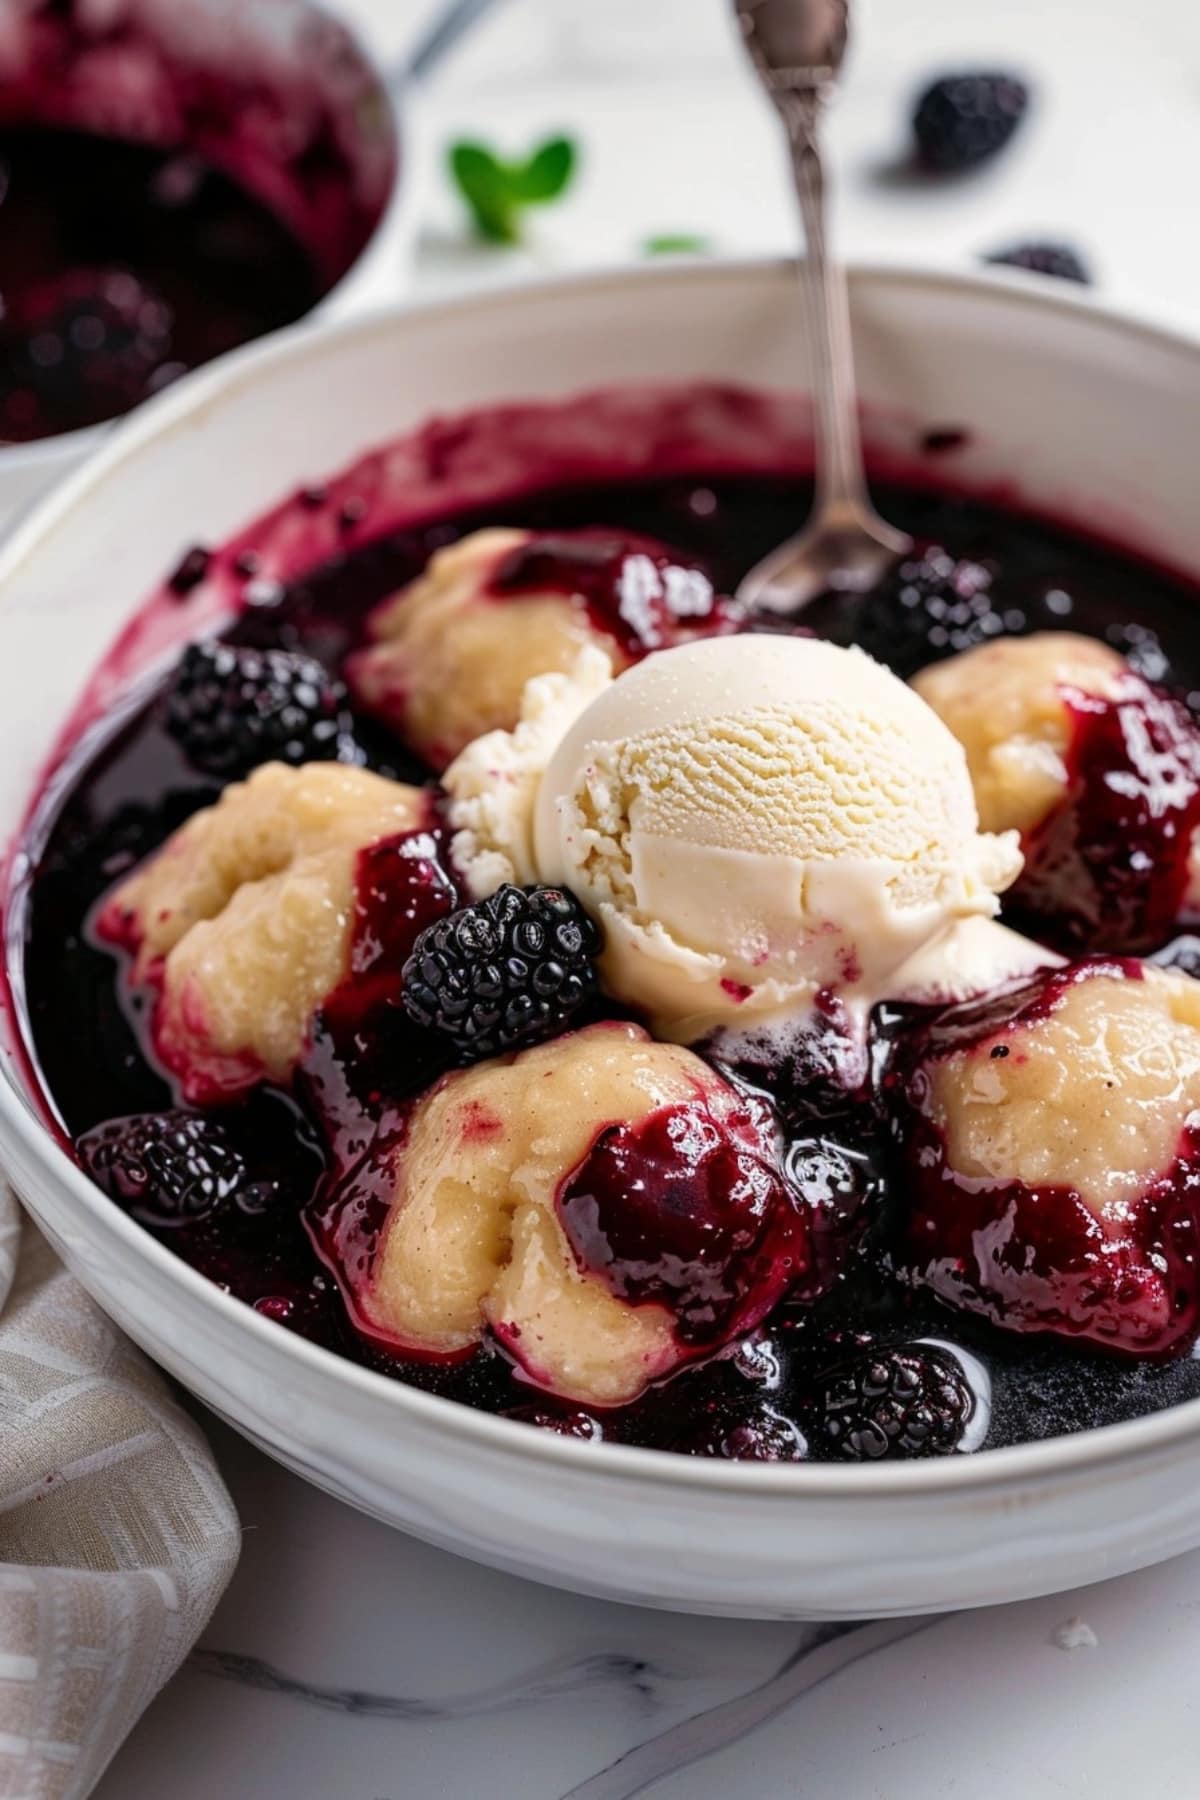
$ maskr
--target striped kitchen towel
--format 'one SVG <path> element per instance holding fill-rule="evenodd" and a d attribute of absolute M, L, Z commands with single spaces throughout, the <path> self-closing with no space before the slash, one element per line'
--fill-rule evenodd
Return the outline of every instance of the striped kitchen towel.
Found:
<path fill-rule="evenodd" d="M 131 1726 L 192 1647 L 231 1575 L 240 1545 L 237 1517 L 201 1432 L 172 1398 L 164 1381 L 72 1278 L 0 1182 L 0 1795 L 5 1800 L 77 1800 L 89 1793 Z"/>

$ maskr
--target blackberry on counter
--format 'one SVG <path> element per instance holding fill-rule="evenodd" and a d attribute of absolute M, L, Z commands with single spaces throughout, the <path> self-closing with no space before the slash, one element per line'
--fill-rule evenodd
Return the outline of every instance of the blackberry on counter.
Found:
<path fill-rule="evenodd" d="M 991 158 L 1010 140 L 1027 109 L 1030 91 L 1022 81 L 1005 73 L 977 72 L 944 77 L 931 84 L 920 97 L 912 120 L 919 160 L 925 168 L 942 173 L 957 173 L 973 168 Z"/>
<path fill-rule="evenodd" d="M 486 899 L 460 909 L 422 931 L 403 970 L 403 1002 L 415 1022 L 444 1034 L 464 1057 L 475 1060 L 522 1048 L 558 1034 L 596 989 L 595 961 L 601 942 L 599 930 L 570 891 L 549 887 L 519 888 L 508 884 Z"/>
<path fill-rule="evenodd" d="M 873 1348 L 827 1377 L 815 1426 L 816 1445 L 827 1457 L 838 1460 L 914 1459 L 955 1452 L 975 1409 L 975 1398 L 958 1361 L 948 1352 L 924 1343 L 892 1348 Z"/>
<path fill-rule="evenodd" d="M 346 689 L 313 658 L 288 651 L 237 646 L 206 640 L 187 647 L 165 702 L 166 727 L 196 769 L 225 780 L 244 775 L 268 760 L 293 764 L 347 757 L 353 745 L 353 724 L 346 706 Z"/>
<path fill-rule="evenodd" d="M 863 600 L 854 642 L 905 679 L 933 661 L 976 646 L 1005 633 L 1023 629 L 1025 617 L 997 610 L 992 591 L 993 572 L 986 566 L 967 559 L 957 560 L 939 545 L 931 545 L 901 562 L 887 580 Z"/>
<path fill-rule="evenodd" d="M 76 1147 L 81 1163 L 93 1180 L 140 1223 L 155 1227 L 196 1225 L 224 1209 L 247 1185 L 247 1169 L 242 1156 L 217 1121 L 177 1109 L 159 1114 L 143 1114 L 110 1121 L 80 1136 Z"/>
<path fill-rule="evenodd" d="M 1030 272 L 1085 285 L 1090 284 L 1092 274 L 1081 256 L 1069 246 L 1055 243 L 1033 242 L 1016 245 L 1006 250 L 988 255 L 984 260 L 991 265 L 1016 267 Z"/>

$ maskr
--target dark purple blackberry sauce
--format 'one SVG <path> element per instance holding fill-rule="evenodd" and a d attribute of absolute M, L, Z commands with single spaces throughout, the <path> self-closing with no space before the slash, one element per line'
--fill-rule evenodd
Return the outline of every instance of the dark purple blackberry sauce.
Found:
<path fill-rule="evenodd" d="M 548 533 L 505 555 L 491 579 L 491 590 L 498 598 L 546 590 L 582 597 L 594 627 L 612 637 L 630 659 L 679 643 L 699 627 L 707 634 L 739 629 L 742 615 L 730 601 L 716 594 L 705 570 L 664 552 L 660 543 L 650 540 L 640 542 L 624 530 L 616 534 L 587 528 L 573 532 Z"/>
<path fill-rule="evenodd" d="M 769 1117 L 749 1099 L 741 1111 L 718 1122 L 700 1102 L 661 1109 L 637 1125 L 624 1124 L 606 1129 L 558 1196 L 560 1218 L 581 1266 L 601 1275 L 616 1295 L 635 1304 L 650 1302 L 665 1306 L 676 1316 L 680 1340 L 698 1347 L 727 1339 L 736 1320 L 757 1324 L 763 1293 L 777 1294 L 812 1276 L 809 1218 L 761 1152 L 770 1141 Z"/>
<path fill-rule="evenodd" d="M 1120 696 L 1110 699 L 1069 690 L 1064 695 L 1071 721 L 1071 736 L 1066 755 L 1069 788 L 1064 799 L 1025 842 L 1026 866 L 1010 898 L 1011 913 L 1032 934 L 1066 951 L 1118 949 L 1125 952 L 1154 952 L 1169 939 L 1187 909 L 1195 833 L 1200 826 L 1200 742 L 1189 707 L 1132 673 L 1123 679 Z"/>
<path fill-rule="evenodd" d="M 0 441 L 25 441 L 93 425 L 125 411 L 181 374 L 243 343 L 297 320 L 313 307 L 326 287 L 303 244 L 262 203 L 196 156 L 70 131 L 6 129 L 0 140 Z"/>
<path fill-rule="evenodd" d="M 221 1112 L 255 1192 L 272 1198 L 260 1211 L 227 1206 L 211 1219 L 155 1231 L 177 1253 L 269 1317 L 347 1356 L 428 1390 L 550 1430 L 707 1456 L 782 1459 L 837 1456 L 821 1426 L 831 1379 L 868 1349 L 909 1369 L 929 1340 L 942 1358 L 961 1352 L 964 1382 L 987 1382 L 987 1447 L 1027 1441 L 1145 1414 L 1200 1395 L 1200 1361 L 1125 1362 L 1053 1342 L 1007 1335 L 896 1280 L 887 1273 L 889 1143 L 861 1067 L 835 1106 L 839 1059 L 824 1045 L 801 1047 L 780 1065 L 754 1056 L 735 1075 L 779 1104 L 793 1189 L 812 1210 L 821 1299 L 786 1299 L 754 1333 L 648 1391 L 636 1404 L 596 1418 L 534 1391 L 492 1342 L 460 1362 L 401 1361 L 355 1327 L 313 1240 L 333 1230 L 349 1235 L 343 1249 L 369 1258 L 384 1207 L 370 1180 L 374 1156 L 403 1130 L 405 1104 L 447 1067 L 396 1004 L 389 971 L 407 933 L 449 902 L 449 885 L 431 841 L 402 873 L 416 878 L 399 937 L 384 944 L 378 909 L 393 892 L 402 843 L 378 852 L 391 866 L 364 871 L 360 950 L 370 966 L 332 1002 L 290 1093 L 265 1089 Z M 146 1020 L 132 1002 L 117 1003 L 116 965 L 88 927 L 96 903 L 119 876 L 218 791 L 190 768 L 162 728 L 159 702 L 146 694 L 132 711 L 86 739 L 34 825 L 34 873 L 26 895 L 25 956 L 15 981 L 46 1090 L 72 1139 L 115 1117 L 169 1109 L 173 1095 L 146 1055 Z M 484 524 L 521 525 L 555 533 L 610 526 L 653 536 L 705 571 L 715 592 L 731 592 L 747 567 L 792 530 L 805 505 L 793 479 L 712 477 L 554 491 L 410 528 L 331 562 L 289 589 L 246 608 L 227 636 L 300 649 L 336 669 L 361 639 L 366 613 L 421 570 L 433 549 Z M 1200 686 L 1195 593 L 1142 566 L 1053 529 L 952 498 L 884 490 L 880 507 L 919 540 L 989 567 L 991 600 L 1009 631 L 1076 628 L 1127 648 L 1152 642 L 1156 676 L 1195 705 Z M 354 734 L 364 763 L 408 781 L 429 777 L 381 728 L 357 719 Z M 841 643 L 854 642 L 864 601 L 832 595 L 805 613 L 804 625 Z M 333 1166 L 354 1172 L 335 1217 L 324 1184 Z M 879 1045 L 904 1023 L 881 1015 Z M 901 645 L 911 655 L 911 619 Z"/>

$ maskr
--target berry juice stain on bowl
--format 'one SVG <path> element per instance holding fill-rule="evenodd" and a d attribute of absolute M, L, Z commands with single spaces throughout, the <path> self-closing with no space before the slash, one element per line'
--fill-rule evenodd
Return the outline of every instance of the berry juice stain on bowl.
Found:
<path fill-rule="evenodd" d="M 369 65 L 343 29 L 301 0 L 261 0 L 254 6 L 232 6 L 228 0 L 126 0 L 97 19 L 83 4 L 9 8 L 0 31 L 0 445 L 27 443 L 105 422 L 127 411 L 187 370 L 306 315 L 354 266 L 384 214 L 396 173 L 396 143 L 386 99 Z"/>
<path fill-rule="evenodd" d="M 633 390 L 443 419 L 284 504 L 226 546 L 189 554 L 98 677 L 29 839 L 20 972 L 31 1044 L 49 1101 L 96 1185 L 162 1243 L 268 1318 L 396 1379 L 551 1432 L 734 1460 L 901 1460 L 972 1453 L 1140 1416 L 1199 1395 L 1200 1186 L 1192 1120 L 1200 1108 L 1200 999 L 1188 930 L 1200 908 L 1194 589 L 1106 548 L 968 498 L 881 483 L 881 498 L 918 547 L 871 595 L 818 600 L 799 630 L 741 612 L 725 595 L 794 521 L 808 450 L 803 414 L 787 400 L 695 387 Z M 107 729 L 115 682 L 128 698 Z"/>

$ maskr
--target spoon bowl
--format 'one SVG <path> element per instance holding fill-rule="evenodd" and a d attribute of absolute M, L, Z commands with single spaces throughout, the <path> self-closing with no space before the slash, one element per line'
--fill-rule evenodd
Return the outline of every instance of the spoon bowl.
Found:
<path fill-rule="evenodd" d="M 771 87 L 790 91 L 810 85 L 825 89 L 838 77 L 848 46 L 848 0 L 736 0 L 739 22 L 750 55 L 761 75 Z"/>
<path fill-rule="evenodd" d="M 847 508 L 843 517 L 829 509 L 752 568 L 739 585 L 738 600 L 750 609 L 789 615 L 797 612 L 821 595 L 832 591 L 866 592 L 878 584 L 890 565 L 913 550 L 912 538 L 885 523 L 873 511 Z"/>

